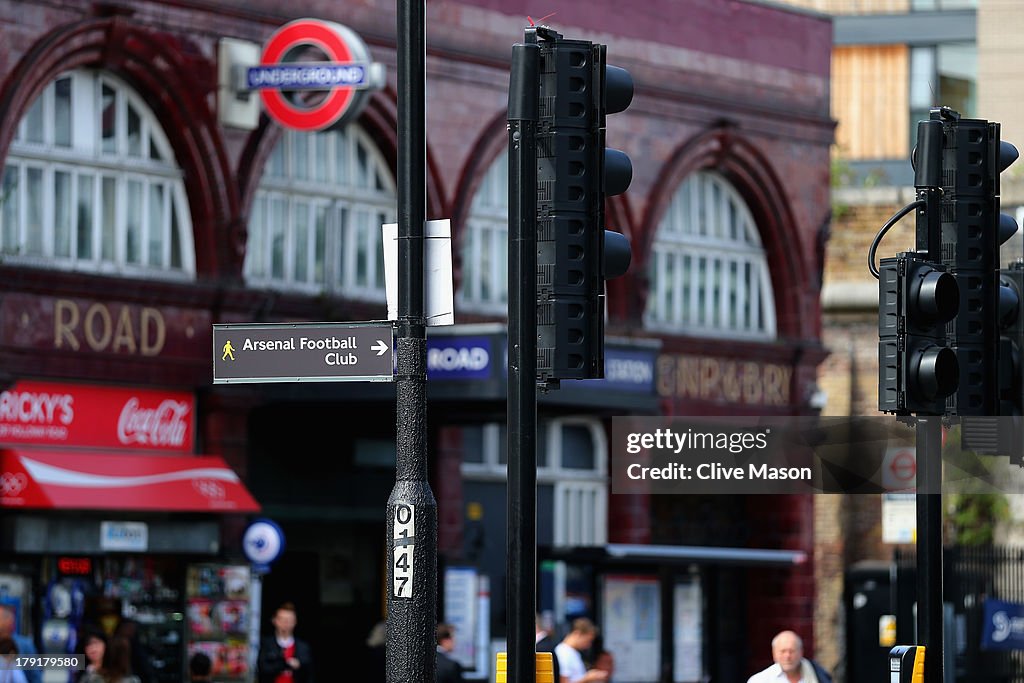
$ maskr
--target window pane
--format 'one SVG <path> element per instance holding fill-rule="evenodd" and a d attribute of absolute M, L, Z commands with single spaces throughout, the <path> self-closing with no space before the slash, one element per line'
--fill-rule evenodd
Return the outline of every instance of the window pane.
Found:
<path fill-rule="evenodd" d="M 0 208 L 3 226 L 2 239 L 0 243 L 3 253 L 12 254 L 18 253 L 20 245 L 19 234 L 19 220 L 18 216 L 19 196 L 18 187 L 19 167 L 7 166 L 4 172 L 2 192 Z"/>
<path fill-rule="evenodd" d="M 183 249 L 181 237 L 182 227 L 179 222 L 179 218 L 177 214 L 177 203 L 172 201 L 170 206 L 171 212 L 171 249 L 170 253 L 171 259 L 170 267 L 176 269 L 180 269 L 183 267 L 182 260 Z"/>
<path fill-rule="evenodd" d="M 66 77 L 57 80 L 55 84 L 54 141 L 56 146 L 65 147 L 70 147 L 72 143 L 71 102 L 71 78 Z"/>
<path fill-rule="evenodd" d="M 271 238 L 271 276 L 275 278 L 283 278 L 284 274 L 285 256 L 286 214 L 286 200 L 274 198 L 270 203 L 270 223 L 269 227 Z"/>
<path fill-rule="evenodd" d="M 310 179 L 310 170 L 309 151 L 310 139 L 308 134 L 302 133 L 295 133 L 292 138 L 293 170 L 294 177 L 305 180 Z"/>
<path fill-rule="evenodd" d="M 353 227 L 353 237 L 357 246 L 355 269 L 355 282 L 360 286 L 366 286 L 370 267 L 369 260 L 374 256 L 370 248 L 367 231 L 371 218 L 366 211 L 358 210 L 353 213 L 354 222 Z"/>
<path fill-rule="evenodd" d="M 44 199 L 43 170 L 36 168 L 27 168 L 26 216 L 27 244 L 26 253 L 32 255 L 43 255 L 43 239 L 45 227 L 44 222 Z"/>
<path fill-rule="evenodd" d="M 113 260 L 115 256 L 116 216 L 116 181 L 113 177 L 104 176 L 102 180 L 102 187 L 101 210 L 103 218 L 103 232 L 101 246 L 101 257 L 105 260 Z"/>
<path fill-rule="evenodd" d="M 94 202 L 94 177 L 86 175 L 78 175 L 77 217 L 77 233 L 76 237 L 77 249 L 77 258 L 89 260 L 93 257 Z"/>
<path fill-rule="evenodd" d="M 325 272 L 326 244 L 328 210 L 326 206 L 322 205 L 317 207 L 316 216 L 315 253 L 315 263 L 314 282 L 321 283 L 325 282 Z"/>
<path fill-rule="evenodd" d="M 463 462 L 468 463 L 485 463 L 483 428 L 482 426 L 468 426 L 462 428 L 463 444 Z"/>
<path fill-rule="evenodd" d="M 44 99 L 46 95 L 46 90 L 34 102 L 23 120 L 25 128 L 25 141 L 42 144 L 44 141 Z"/>
<path fill-rule="evenodd" d="M 937 100 L 936 84 L 934 80 L 935 70 L 935 52 L 933 47 L 916 47 L 911 49 L 910 80 L 910 108 L 928 110 Z"/>
<path fill-rule="evenodd" d="M 295 246 L 294 279 L 298 282 L 307 282 L 309 266 L 309 219 L 310 213 L 308 203 L 297 203 L 295 217 Z"/>
<path fill-rule="evenodd" d="M 54 250 L 56 256 L 66 258 L 71 256 L 71 218 L 72 214 L 71 181 L 71 174 L 65 171 L 55 171 L 54 176 Z"/>
<path fill-rule="evenodd" d="M 126 185 L 126 260 L 130 263 L 142 263 L 143 217 L 143 187 L 141 181 L 129 180 Z"/>
<path fill-rule="evenodd" d="M 149 221 L 148 230 L 149 238 L 148 261 L 151 266 L 163 266 L 163 255 L 165 228 L 165 190 L 163 186 L 158 184 L 154 184 L 150 186 L 149 207 Z"/>
<path fill-rule="evenodd" d="M 139 114 L 131 104 L 127 104 L 127 153 L 131 156 L 142 157 L 142 141 L 141 120 Z"/>
<path fill-rule="evenodd" d="M 102 144 L 101 148 L 104 153 L 112 154 L 116 152 L 116 95 L 114 89 L 104 83 L 101 89 L 101 136 Z"/>
<path fill-rule="evenodd" d="M 590 429 L 580 425 L 564 425 L 561 431 L 562 467 L 568 469 L 595 470 L 595 446 Z"/>

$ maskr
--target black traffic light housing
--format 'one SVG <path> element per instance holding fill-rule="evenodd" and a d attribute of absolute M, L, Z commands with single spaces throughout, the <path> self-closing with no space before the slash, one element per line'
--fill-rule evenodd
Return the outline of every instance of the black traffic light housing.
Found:
<path fill-rule="evenodd" d="M 882 260 L 879 269 L 879 411 L 902 415 L 943 415 L 947 397 L 956 390 L 959 369 L 956 354 L 945 344 L 945 325 L 956 315 L 959 293 L 956 279 L 940 264 L 929 261 L 916 253 L 910 252 Z"/>
<path fill-rule="evenodd" d="M 632 100 L 633 82 L 627 71 L 606 64 L 605 46 L 579 40 L 568 40 L 548 29 L 538 29 L 539 61 L 539 111 L 536 140 L 537 178 L 536 222 L 537 254 L 537 379 L 543 384 L 556 384 L 559 379 L 589 379 L 603 377 L 605 297 L 605 280 L 626 273 L 630 259 L 629 241 L 621 234 L 605 230 L 605 197 L 626 191 L 633 173 L 629 158 L 620 151 L 605 148 L 605 116 L 625 110 Z"/>

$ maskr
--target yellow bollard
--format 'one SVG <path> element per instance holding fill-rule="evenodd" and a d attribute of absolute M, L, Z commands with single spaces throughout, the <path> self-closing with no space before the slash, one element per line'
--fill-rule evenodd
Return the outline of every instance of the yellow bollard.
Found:
<path fill-rule="evenodd" d="M 535 677 L 536 683 L 555 683 L 554 678 L 552 653 L 546 652 L 536 653 L 535 668 Z M 498 652 L 496 658 L 496 678 L 495 683 L 507 683 L 507 653 L 503 652 Z"/>

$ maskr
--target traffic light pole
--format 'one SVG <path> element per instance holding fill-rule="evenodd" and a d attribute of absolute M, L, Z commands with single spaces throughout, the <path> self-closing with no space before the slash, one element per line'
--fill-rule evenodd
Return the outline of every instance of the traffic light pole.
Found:
<path fill-rule="evenodd" d="M 396 334 L 397 369 L 395 375 L 397 413 L 396 424 L 396 481 L 388 501 L 386 522 L 388 555 L 386 679 L 388 683 L 435 683 L 437 575 L 437 505 L 427 479 L 426 416 L 426 346 L 423 301 L 423 255 L 426 208 L 425 171 L 425 0 L 397 0 L 397 77 L 398 275 L 398 316 Z"/>
<path fill-rule="evenodd" d="M 941 416 L 916 417 L 917 494 L 916 498 L 917 534 L 917 642 L 926 646 L 924 673 L 924 683 L 943 683 L 943 587 L 941 482 L 942 476 L 941 446 L 942 434 Z"/>
<path fill-rule="evenodd" d="M 537 86 L 539 62 L 539 50 L 534 29 L 527 29 L 525 43 L 514 45 L 509 94 L 508 119 L 509 143 L 509 219 L 508 398 L 507 449 L 508 453 L 507 530 L 507 680 L 511 683 L 535 683 L 536 549 L 537 308 L 536 297 L 537 267 L 537 171 L 536 136 L 539 115 Z"/>

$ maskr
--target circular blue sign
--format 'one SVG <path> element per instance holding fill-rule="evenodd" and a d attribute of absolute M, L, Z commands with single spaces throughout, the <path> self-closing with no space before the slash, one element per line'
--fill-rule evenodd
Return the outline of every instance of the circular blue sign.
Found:
<path fill-rule="evenodd" d="M 259 519 L 252 522 L 247 528 L 243 535 L 243 551 L 246 557 L 253 563 L 259 565 L 268 565 L 277 560 L 284 551 L 285 541 L 283 531 L 276 523 L 268 519 Z"/>

